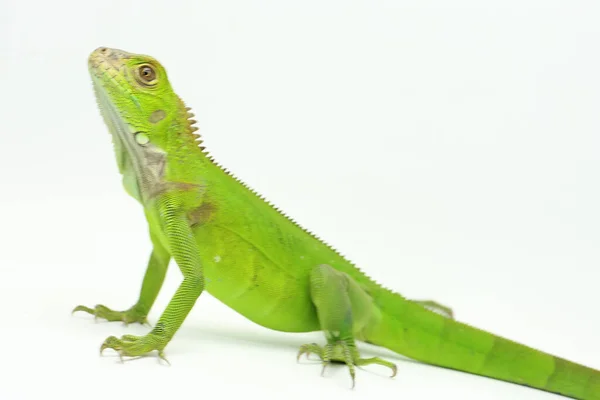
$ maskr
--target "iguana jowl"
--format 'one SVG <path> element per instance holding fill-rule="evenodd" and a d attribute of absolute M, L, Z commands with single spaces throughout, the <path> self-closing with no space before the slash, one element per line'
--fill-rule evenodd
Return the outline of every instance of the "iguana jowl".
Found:
<path fill-rule="evenodd" d="M 99 108 L 113 139 L 117 161 L 126 191 L 142 204 L 147 220 L 153 247 L 138 302 L 128 310 L 119 312 L 98 304 L 94 309 L 79 305 L 74 311 L 84 311 L 106 320 L 144 323 L 162 285 L 169 262 L 173 258 L 183 274 L 182 282 L 156 324 L 146 336 L 108 337 L 100 349 L 112 348 L 124 356 L 140 356 L 156 350 L 164 359 L 164 349 L 175 334 L 204 289 L 230 307 L 256 323 L 271 329 L 290 332 L 324 331 L 326 345 L 304 344 L 298 354 L 316 353 L 325 364 L 335 361 L 347 364 L 354 382 L 355 366 L 378 364 L 389 367 L 396 374 L 396 365 L 379 358 L 361 359 L 355 341 L 360 340 L 384 347 L 419 361 L 529 386 L 579 399 L 600 399 L 600 372 L 542 352 L 455 321 L 449 309 L 434 302 L 409 300 L 379 285 L 329 246 L 291 220 L 215 162 L 203 148 L 190 111 L 172 89 L 163 66 L 152 57 L 102 47 L 90 54 L 88 64 Z"/>

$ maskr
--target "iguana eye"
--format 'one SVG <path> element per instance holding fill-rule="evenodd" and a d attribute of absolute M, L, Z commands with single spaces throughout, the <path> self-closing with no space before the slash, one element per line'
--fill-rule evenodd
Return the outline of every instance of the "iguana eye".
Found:
<path fill-rule="evenodd" d="M 153 67 L 147 64 L 145 64 L 138 67 L 137 72 L 138 80 L 143 84 L 148 85 L 152 85 L 156 84 L 156 73 Z"/>

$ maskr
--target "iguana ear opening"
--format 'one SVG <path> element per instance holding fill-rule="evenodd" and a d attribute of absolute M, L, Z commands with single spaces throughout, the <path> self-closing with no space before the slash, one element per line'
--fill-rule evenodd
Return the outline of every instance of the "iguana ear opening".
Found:
<path fill-rule="evenodd" d="M 166 117 L 166 113 L 164 110 L 160 109 L 156 110 L 151 114 L 148 121 L 154 124 L 159 122 L 165 118 Z"/>

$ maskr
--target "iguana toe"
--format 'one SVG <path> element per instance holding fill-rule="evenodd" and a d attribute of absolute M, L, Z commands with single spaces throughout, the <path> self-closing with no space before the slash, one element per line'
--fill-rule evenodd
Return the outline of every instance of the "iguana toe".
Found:
<path fill-rule="evenodd" d="M 146 356 L 151 352 L 155 350 L 158 351 L 158 357 L 170 365 L 170 363 L 166 358 L 163 349 L 166 343 L 162 338 L 157 335 L 151 333 L 144 336 L 125 335 L 120 338 L 113 336 L 109 336 L 102 344 L 100 348 L 100 354 L 102 354 L 105 349 L 112 349 L 116 351 L 121 359 L 122 361 L 124 356 L 129 357 L 137 357 Z"/>
<path fill-rule="evenodd" d="M 305 344 L 301 346 L 297 355 L 297 361 L 304 353 L 307 357 L 311 354 L 315 354 L 321 358 L 323 367 L 321 373 L 322 376 L 326 368 L 330 363 L 344 363 L 349 368 L 349 372 L 352 380 L 352 389 L 355 385 L 355 367 L 375 364 L 385 366 L 391 369 L 392 373 L 391 377 L 395 376 L 397 372 L 397 368 L 395 364 L 377 357 L 369 358 L 366 359 L 355 356 L 350 346 L 345 341 L 341 340 L 336 342 L 328 344 L 324 346 L 320 346 L 315 343 Z"/>

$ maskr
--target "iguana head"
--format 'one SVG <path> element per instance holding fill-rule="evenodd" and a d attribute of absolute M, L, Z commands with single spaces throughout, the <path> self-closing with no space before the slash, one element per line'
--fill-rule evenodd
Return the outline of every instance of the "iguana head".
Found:
<path fill-rule="evenodd" d="M 141 201 L 163 181 L 168 154 L 172 152 L 173 147 L 180 148 L 196 138 L 190 117 L 193 116 L 174 92 L 170 84 L 165 70 L 159 62 L 150 56 L 128 53 L 122 50 L 100 47 L 91 53 L 88 60 L 88 65 L 95 93 L 102 116 L 112 135 L 119 169 L 123 175 L 124 185 L 128 192 Z"/>

